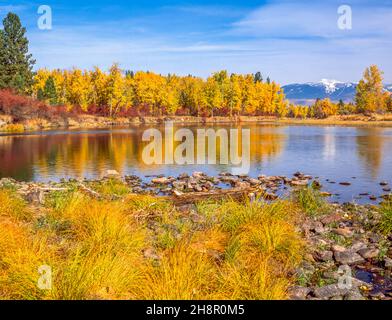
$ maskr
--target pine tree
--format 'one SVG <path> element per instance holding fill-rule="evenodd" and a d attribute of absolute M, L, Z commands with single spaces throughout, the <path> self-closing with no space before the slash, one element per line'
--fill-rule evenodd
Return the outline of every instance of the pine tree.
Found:
<path fill-rule="evenodd" d="M 268 85 L 269 84 L 271 83 L 270 77 L 267 77 L 266 81 Z"/>
<path fill-rule="evenodd" d="M 58 97 L 54 80 L 53 76 L 49 76 L 45 83 L 45 86 L 43 92 L 44 97 L 51 105 L 55 105 L 58 104 Z"/>
<path fill-rule="evenodd" d="M 263 78 L 261 74 L 261 72 L 257 72 L 254 77 L 254 81 L 255 83 L 262 82 L 263 82 Z"/>
<path fill-rule="evenodd" d="M 3 21 L 4 30 L 0 30 L 0 88 L 11 88 L 16 90 L 21 93 L 29 93 L 31 90 L 33 82 L 33 75 L 32 68 L 35 62 L 32 58 L 32 55 L 28 53 L 28 40 L 25 35 L 26 29 L 21 24 L 19 17 L 13 13 L 9 13 Z"/>

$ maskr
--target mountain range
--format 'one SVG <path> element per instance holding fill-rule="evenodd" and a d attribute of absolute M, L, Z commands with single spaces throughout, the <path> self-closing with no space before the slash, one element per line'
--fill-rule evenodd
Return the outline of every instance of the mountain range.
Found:
<path fill-rule="evenodd" d="M 349 82 L 343 82 L 335 80 L 323 79 L 319 82 L 311 82 L 302 84 L 296 83 L 283 86 L 286 97 L 291 103 L 308 105 L 313 104 L 317 98 L 323 99 L 328 98 L 335 102 L 342 100 L 345 102 L 352 102 L 355 98 L 357 83 Z M 385 90 L 392 93 L 392 84 L 390 85 L 385 85 Z"/>

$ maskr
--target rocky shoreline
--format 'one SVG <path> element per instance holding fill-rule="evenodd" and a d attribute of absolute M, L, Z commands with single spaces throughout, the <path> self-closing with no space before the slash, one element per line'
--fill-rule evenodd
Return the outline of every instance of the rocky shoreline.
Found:
<path fill-rule="evenodd" d="M 329 203 L 322 212 L 305 216 L 298 229 L 307 243 L 307 250 L 302 265 L 292 274 L 297 280 L 297 286 L 290 289 L 290 298 L 297 300 L 362 300 L 366 299 L 379 300 L 392 300 L 392 234 L 387 235 L 377 228 L 382 217 L 376 205 L 359 205 L 351 203 L 341 204 Z M 55 191 L 64 191 L 75 187 L 93 197 L 100 198 L 118 199 L 122 196 L 114 192 L 108 195 L 102 194 L 95 186 L 107 181 L 116 181 L 130 193 L 168 197 L 170 199 L 204 199 L 220 199 L 213 196 L 222 196 L 239 194 L 254 200 L 259 194 L 271 201 L 281 197 L 280 190 L 287 190 L 287 195 L 310 185 L 322 198 L 331 195 L 321 191 L 322 186 L 317 178 L 298 172 L 291 177 L 262 175 L 257 178 L 253 178 L 246 175 L 235 176 L 225 172 L 213 177 L 197 171 L 191 175 L 183 174 L 177 177 L 149 176 L 147 182 L 136 175 L 122 177 L 115 170 L 108 170 L 103 178 L 98 180 L 74 180 L 45 183 L 21 182 L 6 178 L 0 179 L 0 187 L 12 187 L 31 204 L 43 204 L 47 193 Z M 195 207 L 186 202 L 180 202 L 179 209 L 186 212 L 193 212 Z"/>
<path fill-rule="evenodd" d="M 392 280 L 391 276 L 392 264 L 392 235 L 384 235 L 376 228 L 381 218 L 376 206 L 361 206 L 353 204 L 332 205 L 331 213 L 314 218 L 308 218 L 300 228 L 308 244 L 308 251 L 304 261 L 295 273 L 299 280 L 297 286 L 291 289 L 291 298 L 295 300 L 363 300 L 367 299 L 376 300 L 392 300 Z"/>

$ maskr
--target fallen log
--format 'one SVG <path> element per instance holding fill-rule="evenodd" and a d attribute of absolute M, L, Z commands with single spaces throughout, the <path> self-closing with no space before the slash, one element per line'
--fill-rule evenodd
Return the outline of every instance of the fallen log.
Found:
<path fill-rule="evenodd" d="M 240 189 L 217 190 L 206 192 L 193 192 L 187 193 L 177 194 L 170 196 L 163 196 L 162 198 L 171 202 L 178 206 L 193 204 L 197 202 L 211 200 L 215 201 L 220 200 L 231 199 L 237 201 L 243 201 L 254 200 L 258 196 L 263 198 L 266 200 L 275 200 L 279 197 L 274 194 L 268 193 L 263 190 L 257 188 L 251 187 L 252 188 Z"/>

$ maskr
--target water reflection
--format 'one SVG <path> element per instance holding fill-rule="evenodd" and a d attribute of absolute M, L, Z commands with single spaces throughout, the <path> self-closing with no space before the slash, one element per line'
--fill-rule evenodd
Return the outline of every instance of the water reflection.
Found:
<path fill-rule="evenodd" d="M 250 128 L 251 175 L 256 177 L 260 174 L 291 175 L 298 170 L 325 179 L 345 181 L 355 176 L 357 180 L 352 187 L 339 189 L 338 183 L 332 190 L 342 194 L 343 198 L 351 200 L 357 193 L 372 192 L 377 195 L 381 195 L 381 191 L 375 187 L 382 180 L 389 180 L 392 184 L 392 176 L 390 165 L 392 161 L 392 130 L 385 128 L 315 127 L 311 126 L 289 126 L 255 125 L 242 125 L 237 128 Z M 26 135 L 0 135 L 0 177 L 11 177 L 21 180 L 58 180 L 62 178 L 96 178 L 102 176 L 107 169 L 114 169 L 123 174 L 136 174 L 140 176 L 155 174 L 176 175 L 185 172 L 203 171 L 209 174 L 216 174 L 229 169 L 227 165 L 146 165 L 142 160 L 143 149 L 148 143 L 142 141 L 143 132 L 150 127 L 137 127 L 109 130 L 79 131 L 63 131 Z M 229 129 L 235 127 L 229 126 L 213 126 L 214 129 Z M 217 158 L 219 159 L 221 151 L 218 142 Z M 195 126 L 190 128 L 194 133 L 199 128 Z M 163 133 L 164 127 L 158 127 Z M 239 142 L 238 149 L 243 148 Z"/>
<path fill-rule="evenodd" d="M 375 178 L 378 176 L 380 168 L 382 164 L 383 154 L 384 139 L 382 135 L 385 129 L 377 128 L 358 128 L 358 134 L 356 138 L 357 146 L 357 150 L 359 157 L 366 168 L 373 178 Z"/>
<path fill-rule="evenodd" d="M 148 127 L 133 128 L 101 131 L 71 132 L 54 132 L 46 134 L 40 134 L 9 136 L 0 136 L 0 177 L 11 177 L 21 180 L 57 180 L 63 177 L 88 178 L 101 176 L 108 169 L 114 169 L 123 174 L 151 174 L 151 170 L 158 174 L 167 166 L 160 165 L 146 165 L 142 160 L 143 148 L 149 143 L 141 141 L 143 133 Z M 243 127 L 238 128 L 251 128 L 250 150 L 252 162 L 261 162 L 272 159 L 278 155 L 284 147 L 285 135 L 269 127 Z M 217 170 L 220 166 L 219 161 L 222 152 L 228 150 L 221 150 L 220 143 L 217 143 Z M 240 135 L 237 154 L 241 155 L 242 146 Z M 194 132 L 195 146 L 197 146 L 197 140 L 196 127 L 190 129 Z M 174 142 L 175 147 L 181 142 Z M 164 128 L 160 128 L 164 136 Z M 213 127 L 217 130 L 223 127 Z M 183 171 L 184 167 L 178 169 Z"/>

